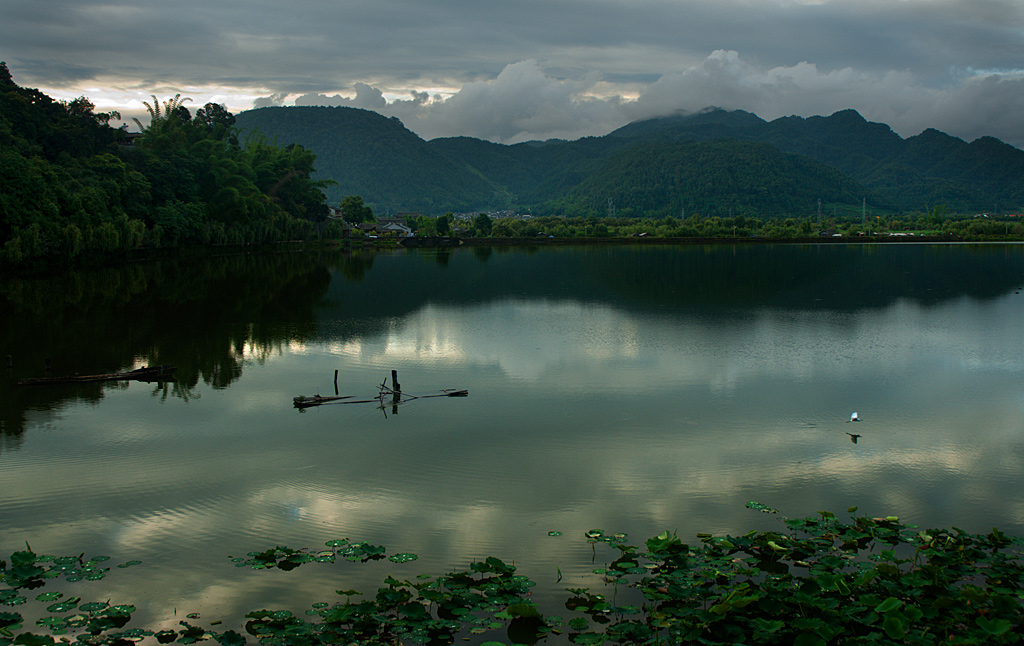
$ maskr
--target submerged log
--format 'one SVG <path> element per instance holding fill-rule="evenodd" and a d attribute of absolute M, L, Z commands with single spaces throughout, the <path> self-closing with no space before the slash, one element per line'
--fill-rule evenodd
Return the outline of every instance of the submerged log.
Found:
<path fill-rule="evenodd" d="M 29 378 L 18 380 L 17 385 L 69 384 L 74 383 L 134 380 L 139 381 L 171 381 L 176 368 L 169 365 L 145 367 L 125 372 L 94 375 L 77 375 L 57 377 Z"/>

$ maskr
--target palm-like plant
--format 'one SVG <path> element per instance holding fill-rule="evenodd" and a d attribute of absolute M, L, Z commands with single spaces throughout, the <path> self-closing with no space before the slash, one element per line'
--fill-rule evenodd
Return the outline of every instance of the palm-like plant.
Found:
<path fill-rule="evenodd" d="M 137 118 L 132 118 L 142 132 L 144 132 L 155 123 L 159 121 L 168 119 L 175 115 L 179 109 L 183 108 L 184 102 L 193 100 L 191 98 L 183 97 L 178 93 L 173 98 L 165 100 L 163 104 L 163 111 L 161 111 L 161 105 L 155 95 L 151 95 L 153 102 L 152 104 L 145 101 L 142 102 L 149 112 L 151 119 L 150 125 L 147 127 Z"/>

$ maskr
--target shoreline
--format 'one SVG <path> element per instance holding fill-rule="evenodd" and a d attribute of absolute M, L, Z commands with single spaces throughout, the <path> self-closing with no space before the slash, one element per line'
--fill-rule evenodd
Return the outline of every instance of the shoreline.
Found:
<path fill-rule="evenodd" d="M 358 239 L 293 241 L 248 245 L 214 245 L 171 248 L 139 248 L 128 250 L 121 255 L 108 255 L 104 257 L 80 258 L 78 262 L 43 266 L 6 268 L 0 271 L 0 278 L 31 275 L 44 275 L 50 272 L 116 266 L 156 260 L 181 259 L 198 256 L 222 256 L 270 253 L 299 253 L 323 251 L 373 251 L 389 249 L 454 249 L 462 247 L 500 247 L 621 246 L 663 246 L 782 245 L 955 244 L 1023 244 L 1024 238 L 967 239 L 956 236 L 886 236 L 829 237 L 652 237 L 573 237 L 559 238 L 537 237 L 532 238 L 498 237 L 449 238 L 442 243 L 430 238 L 420 238 L 422 242 L 406 245 L 401 242 L 417 238 L 384 238 L 372 240 Z"/>
<path fill-rule="evenodd" d="M 782 237 L 778 238 L 758 237 L 646 237 L 630 238 L 608 237 L 560 238 L 459 238 L 460 243 L 453 245 L 423 244 L 408 245 L 407 248 L 447 248 L 492 246 L 499 247 L 513 247 L 590 245 L 601 246 L 624 245 L 669 245 L 682 246 L 705 245 L 754 245 L 777 244 L 812 245 L 895 244 L 1022 244 L 1023 238 L 967 239 L 957 236 L 887 236 L 830 237 Z"/>

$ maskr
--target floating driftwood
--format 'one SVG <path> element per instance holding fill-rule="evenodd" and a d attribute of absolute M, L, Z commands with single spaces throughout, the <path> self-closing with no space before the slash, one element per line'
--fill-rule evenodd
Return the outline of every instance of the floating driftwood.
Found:
<path fill-rule="evenodd" d="M 342 396 L 321 396 L 318 394 L 309 396 L 301 395 L 293 398 L 293 403 L 295 407 L 302 408 L 320 405 L 326 403 L 350 399 L 355 396 L 350 395 Z M 374 400 L 366 400 L 358 402 L 344 402 L 347 403 L 368 403 Z"/>
<path fill-rule="evenodd" d="M 464 397 L 468 396 L 468 390 L 462 389 L 442 389 L 441 393 L 424 395 L 410 395 L 382 386 L 380 395 L 376 399 L 382 399 L 387 396 L 397 397 L 402 401 L 409 401 L 417 399 L 437 397 Z"/>
<path fill-rule="evenodd" d="M 114 381 L 126 381 L 130 380 L 151 382 L 156 381 L 171 381 L 176 368 L 169 365 L 145 367 L 125 372 L 94 375 L 77 375 L 57 377 L 28 378 L 19 380 L 17 385 L 69 384 L 74 383 Z"/>
<path fill-rule="evenodd" d="M 354 400 L 352 395 L 339 396 L 301 395 L 293 398 L 293 405 L 297 408 L 303 409 L 330 403 L 345 404 L 368 403 L 378 403 L 383 407 L 386 403 L 396 407 L 402 403 L 417 399 L 437 397 L 468 397 L 468 390 L 462 389 L 443 389 L 439 394 L 411 395 L 402 392 L 397 376 L 397 371 L 393 370 L 391 376 L 391 386 L 389 387 L 386 379 L 380 384 L 378 393 L 373 399 L 359 400 Z M 335 392 L 337 392 L 337 371 L 335 371 Z M 386 397 L 390 399 L 385 402 Z"/>

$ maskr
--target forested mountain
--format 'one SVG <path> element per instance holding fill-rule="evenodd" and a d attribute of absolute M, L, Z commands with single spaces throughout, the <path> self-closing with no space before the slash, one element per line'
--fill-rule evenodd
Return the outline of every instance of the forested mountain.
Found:
<path fill-rule="evenodd" d="M 868 122 L 854 110 L 844 110 L 827 117 L 786 117 L 767 122 L 752 114 L 740 111 L 710 110 L 697 115 L 682 115 L 638 122 L 616 130 L 609 135 L 631 140 L 694 141 L 723 138 L 770 143 L 783 151 L 804 155 L 842 171 L 863 184 L 881 205 L 896 210 L 922 210 L 927 205 L 944 204 L 955 210 L 1020 210 L 1024 204 L 1024 152 L 988 136 L 969 143 L 931 128 L 915 136 L 903 139 L 884 124 Z"/>
<path fill-rule="evenodd" d="M 151 105 L 152 122 L 136 137 L 107 125 L 114 115 L 93 113 L 93 104 L 83 97 L 70 102 L 56 101 L 37 90 L 17 86 L 4 63 L 0 63 L 0 266 L 44 266 L 75 261 L 79 256 L 100 257 L 119 255 L 139 247 L 173 247 L 190 244 L 267 242 L 308 237 L 329 214 L 318 182 L 310 178 L 315 156 L 301 146 L 277 147 L 256 136 L 240 144 L 231 116 L 222 105 L 206 104 L 193 116 L 179 96 Z"/>
<path fill-rule="evenodd" d="M 864 188 L 844 173 L 805 157 L 781 152 L 771 145 L 730 140 L 714 140 L 708 142 L 648 143 L 632 146 L 607 158 L 590 174 L 555 203 L 566 215 L 584 215 L 605 210 L 609 199 L 616 214 L 623 217 L 646 215 L 684 217 L 689 213 L 716 213 L 725 208 L 729 214 L 784 218 L 796 214 L 810 214 L 818 198 L 831 204 L 853 204 L 863 198 Z"/>
<path fill-rule="evenodd" d="M 429 213 L 500 208 L 529 209 L 538 214 L 605 214 L 611 198 L 618 214 L 653 216 L 691 212 L 724 216 L 730 212 L 755 217 L 813 214 L 820 198 L 827 208 L 859 212 L 863 199 L 873 208 L 896 211 L 923 211 L 942 204 L 952 211 L 1016 211 L 1024 207 L 1024 151 L 987 137 L 969 143 L 932 129 L 905 140 L 884 124 L 869 122 L 851 109 L 825 117 L 785 117 L 768 122 L 748 112 L 713 109 L 696 114 L 671 116 L 632 123 L 602 137 L 502 145 L 466 137 L 441 138 L 425 142 L 392 118 L 353 108 L 303 108 L 258 109 L 237 115 L 240 126 L 258 128 L 283 144 L 298 142 L 318 153 L 318 177 L 336 179 L 341 185 L 327 194 L 334 201 L 347 194 L 361 194 L 374 209 L 419 210 Z"/>
<path fill-rule="evenodd" d="M 344 196 L 359 195 L 379 213 L 413 210 L 429 213 L 469 210 L 481 204 L 502 202 L 502 188 L 465 165 L 456 163 L 403 126 L 397 118 L 387 118 L 370 111 L 341 107 L 269 107 L 243 112 L 236 116 L 236 125 L 244 131 L 260 131 L 281 145 L 298 144 L 315 151 L 317 158 L 317 178 L 334 180 L 337 185 L 324 188 L 330 203 L 337 204 Z"/>
<path fill-rule="evenodd" d="M 573 218 L 484 219 L 469 234 L 507 237 L 652 234 L 661 236 L 784 235 L 810 234 L 810 216 L 860 224 L 864 199 L 874 213 L 929 212 L 918 224 L 953 234 L 944 212 L 1021 212 L 1024 208 L 1024 152 L 988 136 L 969 143 L 931 129 L 906 139 L 848 109 L 826 117 L 789 117 L 767 122 L 748 112 L 715 110 L 633 123 L 602 137 L 502 145 L 465 137 L 423 140 L 394 119 L 354 108 L 268 108 L 231 115 L 224 106 L 209 103 L 191 113 L 180 96 L 147 104 L 152 119 L 137 134 L 108 126 L 119 115 L 97 113 L 87 97 L 61 102 L 15 83 L 6 66 L 0 62 L 0 271 L 8 267 L 41 268 L 84 260 L 118 258 L 141 247 L 264 243 L 345 235 L 343 224 L 328 218 L 325 190 L 331 203 L 368 204 L 378 216 L 413 210 L 425 215 L 506 209 Z M 979 220 L 964 233 L 975 238 L 1010 234 L 1008 221 L 985 227 Z M 419 231 L 442 231 L 450 219 L 415 218 Z M 620 217 L 597 224 L 590 218 L 613 212 Z"/>

